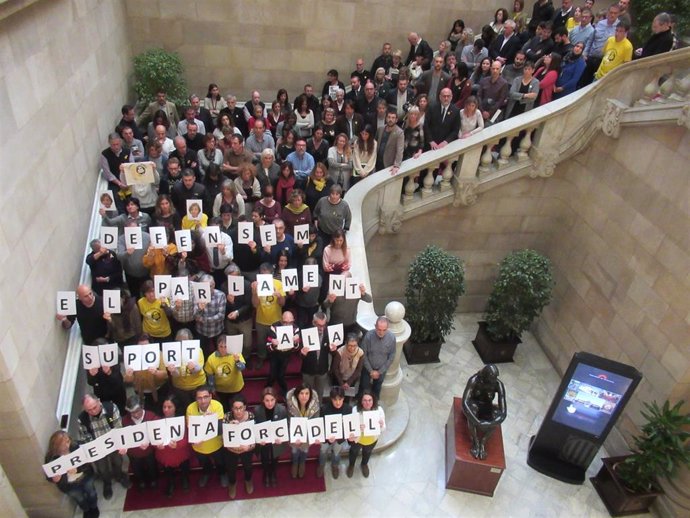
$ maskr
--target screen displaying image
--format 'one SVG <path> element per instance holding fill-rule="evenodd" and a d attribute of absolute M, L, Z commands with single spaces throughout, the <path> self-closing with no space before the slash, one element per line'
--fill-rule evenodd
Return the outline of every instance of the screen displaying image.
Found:
<path fill-rule="evenodd" d="M 559 423 L 595 436 L 601 434 L 615 413 L 617 408 L 630 386 L 633 380 L 581 362 L 576 368 L 554 413 L 553 420 Z"/>

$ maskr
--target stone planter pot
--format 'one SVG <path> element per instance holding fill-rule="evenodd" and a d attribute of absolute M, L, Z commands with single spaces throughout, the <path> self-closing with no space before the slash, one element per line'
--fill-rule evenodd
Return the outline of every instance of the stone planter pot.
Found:
<path fill-rule="evenodd" d="M 479 328 L 476 336 L 472 343 L 480 357 L 485 364 L 494 363 L 502 363 L 513 362 L 513 358 L 517 345 L 521 343 L 520 338 L 511 338 L 498 342 L 493 341 L 486 330 L 487 324 L 483 321 L 479 323 Z"/>
<path fill-rule="evenodd" d="M 618 457 L 602 458 L 603 465 L 595 477 L 589 478 L 606 507 L 611 516 L 624 516 L 649 512 L 649 508 L 657 497 L 663 493 L 659 491 L 652 491 L 645 493 L 635 493 L 625 487 L 618 477 L 615 470 L 615 466 L 626 459 L 627 455 Z"/>
<path fill-rule="evenodd" d="M 415 343 L 411 341 L 407 341 L 403 347 L 403 352 L 408 364 L 413 365 L 417 364 L 438 363 L 440 362 L 439 357 L 442 341 L 435 342 Z"/>

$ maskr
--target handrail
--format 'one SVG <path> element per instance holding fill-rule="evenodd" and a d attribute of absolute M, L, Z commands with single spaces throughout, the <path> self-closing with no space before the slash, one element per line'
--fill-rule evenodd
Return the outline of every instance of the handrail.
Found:
<path fill-rule="evenodd" d="M 633 102 L 659 91 L 657 84 L 659 78 L 676 70 L 690 67 L 690 47 L 625 64 L 612 71 L 601 80 L 560 99 L 489 127 L 468 138 L 452 142 L 444 148 L 423 153 L 419 158 L 404 160 L 397 175 L 391 176 L 387 168 L 362 180 L 348 191 L 345 198 L 352 212 L 352 223 L 347 237 L 352 256 L 352 270 L 371 288 L 366 250 L 366 244 L 375 233 L 395 232 L 403 220 L 447 204 L 473 204 L 480 192 L 527 175 L 547 177 L 552 175 L 556 164 L 569 158 L 581 150 L 601 128 L 609 99 L 616 99 L 626 106 L 632 106 Z M 366 328 L 371 328 L 376 317 L 373 303 L 360 302 L 357 321 Z M 403 180 L 424 171 L 428 171 L 421 194 L 412 194 L 413 184 L 408 181 L 409 190 L 403 193 Z M 510 140 L 522 131 L 535 134 L 533 138 L 522 139 L 517 157 L 511 155 Z M 434 187 L 431 171 L 437 167 L 442 174 L 442 183 Z M 491 154 L 491 148 L 505 138 L 509 144 Z"/>
<path fill-rule="evenodd" d="M 71 415 L 74 403 L 74 398 L 81 367 L 81 353 L 83 342 L 77 320 L 70 329 L 68 338 L 67 349 L 56 410 L 56 416 L 62 429 L 69 429 L 71 421 Z M 79 284 L 91 285 L 91 271 L 85 261 L 86 256 L 91 252 L 90 241 L 100 234 L 102 218 L 99 213 L 100 203 L 100 193 L 107 190 L 107 183 L 99 171 L 94 197 L 87 238 L 84 249 L 84 261 L 81 268 L 79 279 Z"/>

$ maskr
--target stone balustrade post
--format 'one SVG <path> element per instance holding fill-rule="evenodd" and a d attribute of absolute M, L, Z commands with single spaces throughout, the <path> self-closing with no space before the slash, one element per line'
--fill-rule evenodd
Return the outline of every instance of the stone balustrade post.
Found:
<path fill-rule="evenodd" d="M 396 341 L 396 351 L 394 359 L 390 367 L 386 373 L 384 382 L 382 386 L 381 395 L 380 399 L 385 408 L 390 408 L 397 402 L 400 392 L 403 379 L 403 373 L 400 367 L 400 360 L 403 346 L 407 341 L 411 334 L 411 329 L 408 323 L 404 320 L 405 308 L 400 302 L 392 301 L 386 305 L 385 314 L 389 321 L 389 331 L 394 334 Z"/>

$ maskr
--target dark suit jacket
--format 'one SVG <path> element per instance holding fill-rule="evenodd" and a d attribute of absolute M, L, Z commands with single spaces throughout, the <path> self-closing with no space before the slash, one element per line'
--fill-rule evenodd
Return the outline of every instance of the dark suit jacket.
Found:
<path fill-rule="evenodd" d="M 515 54 L 521 49 L 522 45 L 521 41 L 518 35 L 514 33 L 504 46 L 503 43 L 506 36 L 503 34 L 497 37 L 492 43 L 489 50 L 489 55 L 493 61 L 498 57 L 506 58 L 506 64 L 512 64 L 514 61 Z M 504 48 L 500 48 L 502 44 Z"/>
<path fill-rule="evenodd" d="M 205 129 L 207 134 L 212 134 L 215 128 L 210 111 L 203 106 L 199 108 L 199 112 L 196 118 L 200 120 L 204 123 Z"/>
<path fill-rule="evenodd" d="M 353 125 L 353 137 L 356 138 L 359 133 L 364 127 L 365 123 L 363 117 L 359 113 L 354 113 L 352 121 Z M 344 114 L 338 117 L 335 124 L 336 134 L 343 133 L 349 136 L 347 120 Z"/>
<path fill-rule="evenodd" d="M 397 109 L 397 98 L 398 92 L 397 88 L 392 88 L 388 93 L 386 100 L 387 104 L 388 102 L 389 107 Z M 408 86 L 407 91 L 407 102 L 411 103 L 414 98 L 414 92 L 412 87 Z"/>
<path fill-rule="evenodd" d="M 351 99 L 355 104 L 355 106 L 356 106 L 360 98 L 364 96 L 364 91 L 363 86 L 360 85 L 360 89 L 357 91 L 351 90 L 345 94 L 345 100 Z"/>
<path fill-rule="evenodd" d="M 432 82 L 433 70 L 430 70 L 423 72 L 415 84 L 417 88 L 417 93 L 420 94 L 424 93 L 429 95 Z M 436 95 L 436 98 L 438 98 L 438 93 L 447 85 L 450 75 L 442 70 L 441 77 L 438 83 Z"/>
<path fill-rule="evenodd" d="M 439 143 L 443 141 L 450 142 L 458 138 L 458 134 L 460 126 L 460 116 L 458 108 L 451 104 L 448 108 L 445 118 L 442 121 L 441 103 L 436 103 L 432 106 L 430 106 L 425 115 L 424 132 L 426 142 L 428 146 L 433 142 Z"/>
<path fill-rule="evenodd" d="M 419 44 L 416 50 L 414 45 L 410 45 L 410 50 L 406 62 L 407 66 L 408 65 L 415 60 L 415 56 L 419 55 L 423 56 L 422 66 L 423 70 L 428 70 L 431 66 L 431 62 L 433 58 L 433 51 L 432 49 L 426 40 L 421 39 Z"/>

